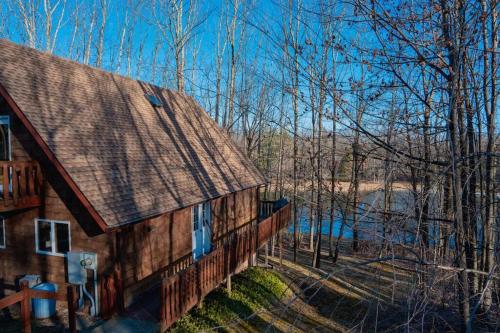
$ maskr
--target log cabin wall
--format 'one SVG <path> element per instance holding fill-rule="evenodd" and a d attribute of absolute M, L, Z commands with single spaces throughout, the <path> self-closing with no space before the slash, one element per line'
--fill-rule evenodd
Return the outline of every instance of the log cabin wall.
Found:
<path fill-rule="evenodd" d="M 256 187 L 230 194 L 226 196 L 211 201 L 213 228 L 213 243 L 215 243 L 226 235 L 246 224 L 257 220 L 258 210 L 258 187 Z"/>
<path fill-rule="evenodd" d="M 124 288 L 124 305 L 127 306 L 134 302 L 144 292 L 161 281 L 161 273 L 166 271 L 173 265 L 179 264 L 179 268 L 183 268 L 183 264 L 188 264 L 192 262 L 192 206 L 154 218 L 122 229 L 117 235 L 117 243 L 119 247 L 122 277 L 122 281 Z M 212 210 L 213 244 L 222 237 L 240 227 L 257 219 L 257 188 L 253 188 L 234 193 L 212 200 L 211 205 Z"/>
<path fill-rule="evenodd" d="M 14 289 L 17 279 L 27 274 L 36 274 L 41 276 L 43 280 L 60 284 L 66 282 L 66 266 L 64 257 L 36 253 L 35 242 L 35 218 L 41 217 L 40 210 L 35 208 L 22 212 L 15 212 L 4 215 L 5 221 L 5 227 L 6 245 L 5 249 L 0 249 L 0 279 L 3 279 L 5 289 Z M 44 218 L 51 220 L 66 221 L 70 222 L 71 246 L 71 251 L 88 251 L 98 253 L 98 271 L 100 275 L 112 269 L 109 259 L 113 243 L 108 233 L 92 237 L 88 236 L 51 186 L 47 185 L 44 190 L 45 196 Z"/>
<path fill-rule="evenodd" d="M 6 109 L 0 106 L 0 115 L 11 115 L 11 148 L 13 161 L 25 161 L 36 160 L 40 162 L 45 180 L 42 189 L 42 206 L 26 210 L 18 210 L 2 214 L 5 220 L 5 231 L 6 245 L 5 249 L 0 249 L 0 295 L 9 293 L 16 288 L 16 283 L 19 278 L 27 274 L 36 274 L 41 276 L 42 280 L 61 284 L 65 282 L 67 277 L 65 257 L 36 253 L 35 236 L 35 218 L 41 218 L 60 221 L 68 221 L 70 225 L 71 251 L 88 251 L 98 253 L 98 269 L 99 275 L 106 274 L 114 269 L 112 260 L 108 260 L 113 254 L 113 236 L 109 234 L 98 233 L 89 223 L 82 209 L 71 196 L 69 189 L 64 188 L 63 182 L 54 175 L 54 171 L 47 167 L 47 163 L 43 163 L 40 153 L 33 140 L 20 124 L 18 120 Z M 82 224 L 86 226 L 86 230 L 82 229 Z M 57 185 L 57 190 L 53 185 Z"/>
<path fill-rule="evenodd" d="M 122 229 L 116 234 L 121 267 L 121 277 L 124 289 L 124 305 L 128 306 L 144 291 L 159 281 L 161 272 L 180 258 L 190 256 L 192 249 L 191 212 L 191 206 L 174 212 L 165 214 Z"/>

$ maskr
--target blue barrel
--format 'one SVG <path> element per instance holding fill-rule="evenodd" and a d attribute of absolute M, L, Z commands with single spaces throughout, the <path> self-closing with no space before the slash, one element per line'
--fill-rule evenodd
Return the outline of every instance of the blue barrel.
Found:
<path fill-rule="evenodd" d="M 32 307 L 34 315 L 36 319 L 48 318 L 54 315 L 56 311 L 56 299 L 32 299 Z M 57 285 L 52 283 L 42 283 L 37 285 L 32 288 L 33 290 L 37 290 L 53 292 L 57 292 Z"/>

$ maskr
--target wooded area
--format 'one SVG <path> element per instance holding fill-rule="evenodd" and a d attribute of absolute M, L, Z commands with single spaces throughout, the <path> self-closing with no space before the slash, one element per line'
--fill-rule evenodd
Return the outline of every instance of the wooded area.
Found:
<path fill-rule="evenodd" d="M 420 282 L 409 296 L 406 326 L 411 327 L 443 320 L 437 309 L 441 306 L 460 317 L 463 330 L 472 331 L 475 325 L 499 325 L 499 291 L 500 233 L 498 218 L 499 185 L 498 166 L 498 87 L 499 39 L 498 1 L 434 0 L 419 1 L 397 0 L 277 0 L 270 2 L 231 0 L 209 3 L 197 0 L 99 0 L 83 1 L 61 0 L 4 0 L 0 6 L 0 37 L 120 74 L 184 92 L 194 97 L 257 164 L 270 181 L 266 188 L 266 197 L 288 196 L 292 200 L 294 227 L 290 229 L 290 243 L 296 254 L 300 246 L 312 249 L 312 265 L 320 269 L 323 259 L 336 262 L 343 238 L 349 238 L 354 253 L 360 253 L 360 243 L 369 240 L 371 251 L 377 258 L 390 258 L 416 272 Z"/>

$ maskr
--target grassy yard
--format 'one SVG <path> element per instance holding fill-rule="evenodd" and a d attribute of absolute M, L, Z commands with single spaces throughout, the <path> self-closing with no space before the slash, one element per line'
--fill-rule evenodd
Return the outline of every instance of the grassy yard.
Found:
<path fill-rule="evenodd" d="M 393 328 L 404 321 L 404 301 L 406 291 L 410 290 L 414 282 L 412 275 L 386 264 L 378 264 L 360 265 L 364 259 L 350 256 L 341 256 L 338 263 L 333 266 L 325 259 L 322 267 L 332 274 L 328 277 L 323 273 L 310 268 L 310 254 L 305 251 L 299 251 L 297 264 L 287 260 L 290 256 L 287 250 L 281 268 L 275 257 L 269 259 L 276 269 L 251 268 L 233 278 L 233 291 L 230 297 L 222 287 L 208 295 L 201 308 L 195 308 L 172 327 L 171 332 L 201 332 L 205 331 L 228 332 L 266 332 L 273 333 L 294 332 L 311 332 L 382 331 Z"/>
<path fill-rule="evenodd" d="M 177 322 L 170 332 L 197 332 L 210 330 L 216 328 L 217 331 L 224 331 L 228 332 L 245 330 L 251 332 L 258 332 L 268 325 L 267 321 L 261 318 L 259 311 L 270 307 L 284 299 L 290 297 L 292 293 L 285 283 L 276 272 L 261 268 L 253 267 L 238 275 L 233 277 L 232 284 L 232 292 L 230 296 L 223 287 L 209 294 L 205 299 L 201 308 L 195 308 Z M 243 321 L 238 319 L 246 319 Z"/>
<path fill-rule="evenodd" d="M 201 307 L 193 309 L 173 325 L 169 332 L 246 332 L 250 333 L 265 332 L 272 333 L 297 332 L 316 332 L 321 333 L 355 331 L 398 331 L 405 327 L 406 317 L 406 299 L 416 282 L 413 274 L 384 263 L 363 264 L 364 258 L 352 256 L 340 256 L 339 260 L 334 266 L 325 258 L 322 263 L 322 272 L 310 267 L 310 252 L 299 250 L 296 264 L 290 261 L 291 251 L 285 251 L 282 266 L 277 258 L 269 258 L 269 262 L 275 269 L 252 267 L 233 277 L 231 295 L 222 287 L 209 294 L 205 299 Z M 19 332 L 19 321 L 13 321 L 9 324 L 0 322 L 0 332 Z M 61 332 L 60 326 L 47 327 L 37 320 L 34 332 Z M 106 330 L 112 332 L 118 330 Z"/>

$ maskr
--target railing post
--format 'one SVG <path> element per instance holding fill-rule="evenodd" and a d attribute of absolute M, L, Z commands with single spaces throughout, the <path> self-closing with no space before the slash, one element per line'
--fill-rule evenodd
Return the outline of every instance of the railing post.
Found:
<path fill-rule="evenodd" d="M 72 333 L 76 333 L 76 319 L 75 298 L 75 286 L 73 285 L 68 285 L 67 288 L 67 296 L 68 316 L 68 320 L 69 332 Z"/>
<path fill-rule="evenodd" d="M 167 287 L 166 284 L 166 277 L 168 276 L 168 272 L 164 272 L 162 273 L 161 274 L 161 284 L 160 282 L 161 289 L 159 294 L 160 296 L 160 331 L 162 332 L 166 331 L 167 327 L 166 325 L 167 315 L 167 308 L 166 293 L 165 291 Z"/>
<path fill-rule="evenodd" d="M 30 290 L 28 286 L 28 282 L 27 281 L 23 281 L 22 283 L 21 281 L 21 292 L 23 293 L 23 297 L 21 301 L 21 316 L 22 328 L 24 333 L 31 333 L 31 299 Z"/>
<path fill-rule="evenodd" d="M 196 279 L 196 294 L 197 292 L 196 299 L 196 304 L 197 304 L 201 301 L 202 297 L 202 277 L 201 275 L 202 271 L 200 266 L 200 261 L 196 261 L 194 265 L 195 265 Z"/>
<path fill-rule="evenodd" d="M 3 194 L 4 206 L 7 206 L 7 203 L 9 199 L 9 182 L 10 184 L 9 177 L 9 168 L 8 164 L 2 164 L 2 175 L 3 179 L 2 180 Z"/>
<path fill-rule="evenodd" d="M 17 169 L 16 165 L 13 165 L 12 168 L 12 192 L 14 205 L 16 205 L 18 204 L 19 194 L 19 189 L 18 185 L 19 181 L 18 176 Z"/>
<path fill-rule="evenodd" d="M 33 197 L 35 194 L 35 189 L 34 180 L 35 180 L 33 163 L 30 162 L 28 165 L 28 174 L 27 179 L 29 191 L 29 196 Z"/>
<path fill-rule="evenodd" d="M 26 178 L 26 168 L 27 164 L 23 162 L 22 161 L 19 165 L 20 171 L 20 179 L 19 192 L 20 204 L 24 204 L 25 203 L 27 191 L 26 192 L 27 187 Z"/>
<path fill-rule="evenodd" d="M 42 194 L 43 186 L 43 176 L 41 168 L 39 164 L 37 162 L 36 164 L 36 179 L 37 183 L 36 185 L 39 196 L 40 195 Z"/>

